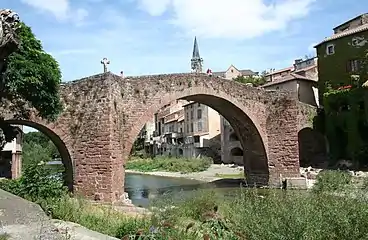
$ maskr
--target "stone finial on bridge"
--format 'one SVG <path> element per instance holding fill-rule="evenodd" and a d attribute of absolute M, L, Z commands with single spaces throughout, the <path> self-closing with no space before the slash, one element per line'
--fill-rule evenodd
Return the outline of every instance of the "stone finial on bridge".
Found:
<path fill-rule="evenodd" d="M 9 9 L 0 9 L 0 73 L 2 69 L 4 64 L 4 60 L 13 52 L 16 51 L 19 46 L 19 40 L 16 34 L 16 30 L 20 27 L 19 22 L 19 18 L 18 14 Z"/>
<path fill-rule="evenodd" d="M 110 62 L 107 58 L 103 58 L 101 61 L 101 63 L 103 66 L 104 73 L 106 73 L 108 70 L 107 65 L 111 64 L 110 63 Z"/>

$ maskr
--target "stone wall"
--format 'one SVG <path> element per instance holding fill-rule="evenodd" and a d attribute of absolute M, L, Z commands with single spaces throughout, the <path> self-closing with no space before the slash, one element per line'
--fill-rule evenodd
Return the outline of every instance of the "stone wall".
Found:
<path fill-rule="evenodd" d="M 57 145 L 68 170 L 68 179 L 75 192 L 94 200 L 112 202 L 119 201 L 123 195 L 124 177 L 124 167 L 135 139 L 146 122 L 163 106 L 178 99 L 184 99 L 201 103 L 213 108 L 227 119 L 237 133 L 244 148 L 244 158 L 247 180 L 249 184 L 279 184 L 279 177 L 295 177 L 299 174 L 298 137 L 299 118 L 298 114 L 299 106 L 296 98 L 286 93 L 255 88 L 239 83 L 215 77 L 210 77 L 204 74 L 178 74 L 147 76 L 125 78 L 109 73 L 104 73 L 65 84 L 61 88 L 61 97 L 64 104 L 64 111 L 54 123 L 48 123 L 39 119 L 33 114 L 30 120 L 21 120 L 13 118 L 14 113 L 7 108 L 8 112 L 6 119 L 15 124 L 22 124 L 34 127 L 47 134 Z"/>

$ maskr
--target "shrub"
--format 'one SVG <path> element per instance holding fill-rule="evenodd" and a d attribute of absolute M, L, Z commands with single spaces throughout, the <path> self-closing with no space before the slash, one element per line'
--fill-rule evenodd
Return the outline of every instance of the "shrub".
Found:
<path fill-rule="evenodd" d="M 40 163 L 38 164 L 30 164 L 25 170 L 20 178 L 16 180 L 7 180 L 0 182 L 0 188 L 26 199 L 39 203 L 43 200 L 53 199 L 57 199 L 61 198 L 67 194 L 67 188 L 63 186 L 63 181 L 53 176 L 50 169 L 46 167 L 44 163 Z"/>
<path fill-rule="evenodd" d="M 126 167 L 128 169 L 140 171 L 144 172 L 151 171 L 158 171 L 179 172 L 186 173 L 195 172 L 199 172 L 208 169 L 213 162 L 211 158 L 177 158 L 160 156 L 153 159 L 149 158 L 145 159 L 139 158 L 132 158 L 127 162 Z"/>
<path fill-rule="evenodd" d="M 352 177 L 348 172 L 344 171 L 336 170 L 338 171 L 330 170 L 320 172 L 317 176 L 316 182 L 313 187 L 313 191 L 316 192 L 337 191 L 343 190 L 351 181 Z"/>

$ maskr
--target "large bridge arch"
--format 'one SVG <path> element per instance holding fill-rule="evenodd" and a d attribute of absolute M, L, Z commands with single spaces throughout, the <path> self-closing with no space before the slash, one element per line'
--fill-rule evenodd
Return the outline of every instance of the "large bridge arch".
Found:
<path fill-rule="evenodd" d="M 143 126 L 147 122 L 151 119 L 154 114 L 164 106 L 176 100 L 181 99 L 192 101 L 206 105 L 217 111 L 220 114 L 228 121 L 235 131 L 240 136 L 240 141 L 245 151 L 243 159 L 245 168 L 245 176 L 247 176 L 247 182 L 253 185 L 267 185 L 269 181 L 269 175 L 268 160 L 265 145 L 267 141 L 267 136 L 264 130 L 261 126 L 262 122 L 258 120 L 256 113 L 263 112 L 265 107 L 263 103 L 262 104 L 254 102 L 252 104 L 255 108 L 246 108 L 239 103 L 236 99 L 221 92 L 215 92 L 208 88 L 198 87 L 193 87 L 186 90 L 179 92 L 168 93 L 162 96 L 155 96 L 160 100 L 147 106 L 146 111 L 143 111 L 137 122 L 133 122 L 134 126 L 129 134 L 130 140 L 125 139 L 124 146 L 130 152 L 131 147 Z M 258 179 L 253 178 L 258 176 Z"/>
<path fill-rule="evenodd" d="M 162 107 L 178 99 L 184 99 L 204 104 L 216 110 L 228 120 L 238 135 L 245 152 L 244 156 L 247 180 L 251 184 L 279 184 L 281 177 L 297 177 L 299 173 L 298 146 L 297 131 L 298 120 L 297 115 L 298 101 L 288 94 L 275 91 L 266 91 L 262 89 L 252 87 L 233 81 L 215 77 L 211 77 L 204 74 L 172 74 L 166 75 L 145 76 L 125 78 L 119 82 L 122 99 L 117 97 L 114 101 L 121 107 L 118 107 L 124 127 L 120 129 L 121 135 L 124 159 L 127 158 L 135 138 L 145 123 Z"/>
<path fill-rule="evenodd" d="M 67 142 L 63 141 L 63 134 L 57 129 L 52 129 L 44 124 L 41 123 L 41 121 L 33 120 L 10 119 L 5 122 L 14 125 L 21 125 L 31 127 L 41 132 L 47 136 L 55 145 L 59 152 L 63 164 L 65 168 L 64 180 L 70 191 L 73 191 L 74 174 L 73 171 L 74 171 L 72 159 L 68 149 L 71 149 L 71 146 L 67 146 Z"/>

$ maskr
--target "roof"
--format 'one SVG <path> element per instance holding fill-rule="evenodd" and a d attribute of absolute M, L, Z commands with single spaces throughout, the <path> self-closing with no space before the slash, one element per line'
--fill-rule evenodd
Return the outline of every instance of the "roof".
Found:
<path fill-rule="evenodd" d="M 287 71 L 292 71 L 294 67 L 292 66 L 285 68 L 274 71 L 267 74 L 264 76 L 271 76 L 271 75 Z"/>
<path fill-rule="evenodd" d="M 315 48 L 324 43 L 341 38 L 347 36 L 351 35 L 365 31 L 368 31 L 368 23 L 349 30 L 348 30 L 338 33 L 326 38 L 321 42 L 313 47 L 315 47 Z"/>
<path fill-rule="evenodd" d="M 347 21 L 346 21 L 343 23 L 333 28 L 334 31 L 338 28 L 348 23 L 358 19 L 364 16 L 364 15 L 368 15 L 368 13 L 364 13 L 362 14 L 357 16 Z"/>
<path fill-rule="evenodd" d="M 244 76 L 248 76 L 257 75 L 258 73 L 259 72 L 255 72 L 249 69 L 240 70 L 235 67 L 235 66 L 231 64 L 229 68 L 225 71 L 221 71 L 213 72 L 212 74 L 215 76 L 222 76 L 232 67 L 233 67 L 238 71 Z"/>
<path fill-rule="evenodd" d="M 298 69 L 294 71 L 296 73 L 304 71 L 312 70 L 311 69 L 319 67 L 316 65 L 312 65 L 307 67 L 299 69 Z"/>
<path fill-rule="evenodd" d="M 287 75 L 286 76 L 274 81 L 266 83 L 260 87 L 266 87 L 283 83 L 295 80 L 301 80 L 315 82 L 317 81 L 300 75 L 295 73 L 291 73 Z"/>

